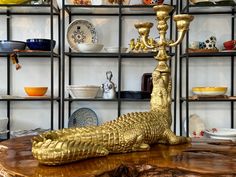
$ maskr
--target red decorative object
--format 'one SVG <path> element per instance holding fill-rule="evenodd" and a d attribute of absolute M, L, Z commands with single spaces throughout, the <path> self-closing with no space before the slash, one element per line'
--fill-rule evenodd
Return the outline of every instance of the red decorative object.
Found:
<path fill-rule="evenodd" d="M 143 4 L 147 5 L 158 4 L 158 5 L 163 4 L 164 0 L 143 0 Z"/>

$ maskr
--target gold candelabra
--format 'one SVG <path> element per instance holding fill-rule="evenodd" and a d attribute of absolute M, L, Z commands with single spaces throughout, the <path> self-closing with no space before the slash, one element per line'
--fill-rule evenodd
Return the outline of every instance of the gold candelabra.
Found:
<path fill-rule="evenodd" d="M 166 32 L 168 28 L 167 21 L 170 17 L 169 14 L 173 9 L 173 7 L 168 5 L 160 5 L 153 7 L 156 14 L 158 23 L 157 26 L 160 36 L 160 40 L 156 41 L 150 42 L 149 36 L 150 28 L 154 25 L 148 22 L 135 24 L 136 27 L 145 46 L 148 48 L 158 52 L 155 58 L 159 63 L 152 73 L 153 83 L 153 88 L 151 96 L 151 110 L 146 112 L 134 112 L 123 115 L 112 121 L 103 124 L 99 126 L 95 126 L 78 128 L 71 128 L 46 132 L 32 139 L 32 152 L 35 158 L 42 164 L 53 165 L 67 163 L 88 158 L 108 155 L 110 153 L 122 153 L 136 151 L 144 151 L 149 150 L 151 144 L 160 143 L 174 145 L 189 142 L 188 138 L 180 136 L 176 136 L 171 130 L 171 85 L 170 70 L 167 62 L 170 58 L 166 52 L 166 48 L 176 46 L 182 41 L 185 34 L 189 27 L 190 22 L 193 20 L 193 16 L 185 14 L 174 16 L 174 21 L 176 22 L 179 36 L 176 42 L 166 40 Z"/>
<path fill-rule="evenodd" d="M 159 32 L 160 38 L 160 40 L 153 43 L 156 45 L 149 45 L 148 40 L 150 30 L 153 26 L 153 23 L 148 22 L 135 24 L 135 25 L 144 44 L 147 48 L 152 49 L 158 51 L 157 56 L 156 54 L 155 59 L 159 62 L 156 68 L 156 70 L 160 72 L 165 82 L 166 88 L 169 81 L 170 70 L 168 66 L 167 62 L 170 58 L 167 53 L 166 50 L 167 47 L 173 47 L 178 45 L 183 39 L 185 35 L 189 28 L 190 23 L 193 19 L 193 16 L 186 14 L 182 14 L 176 15 L 174 16 L 174 20 L 176 23 L 178 31 L 178 36 L 179 36 L 176 42 L 172 41 L 173 40 L 168 41 L 166 38 L 166 34 L 168 27 L 167 21 L 170 17 L 169 14 L 173 9 L 173 7 L 168 5 L 158 5 L 153 8 L 156 13 L 157 21 L 157 28 Z"/>

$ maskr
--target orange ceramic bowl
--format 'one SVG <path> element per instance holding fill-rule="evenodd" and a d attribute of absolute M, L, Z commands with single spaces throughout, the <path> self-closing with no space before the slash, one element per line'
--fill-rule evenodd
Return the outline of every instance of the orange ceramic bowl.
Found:
<path fill-rule="evenodd" d="M 24 89 L 28 96 L 44 96 L 47 91 L 48 87 L 24 87 Z"/>

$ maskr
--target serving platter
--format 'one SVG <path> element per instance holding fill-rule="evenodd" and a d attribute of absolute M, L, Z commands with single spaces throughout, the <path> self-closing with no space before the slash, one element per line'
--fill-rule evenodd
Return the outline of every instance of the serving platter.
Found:
<path fill-rule="evenodd" d="M 224 128 L 211 128 L 213 129 L 209 129 L 205 130 L 205 133 L 212 136 L 225 137 L 235 137 L 236 139 L 236 129 Z"/>
<path fill-rule="evenodd" d="M 208 129 L 204 131 L 205 135 L 208 137 L 213 139 L 228 140 L 236 141 L 236 129 L 224 128 L 211 128 L 213 129 Z"/>
<path fill-rule="evenodd" d="M 97 43 L 97 33 L 93 24 L 86 20 L 78 19 L 77 19 L 70 23 L 67 29 L 67 40 L 71 49 L 75 51 L 79 51 L 78 46 L 79 43 Z"/>

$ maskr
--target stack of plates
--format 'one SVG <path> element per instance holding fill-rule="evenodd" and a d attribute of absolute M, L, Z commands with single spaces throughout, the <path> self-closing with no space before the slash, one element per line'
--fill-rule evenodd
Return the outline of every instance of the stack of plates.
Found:
<path fill-rule="evenodd" d="M 211 138 L 216 139 L 220 139 L 229 140 L 236 141 L 236 129 L 224 128 L 214 128 L 206 130 L 205 131 L 205 135 Z"/>

